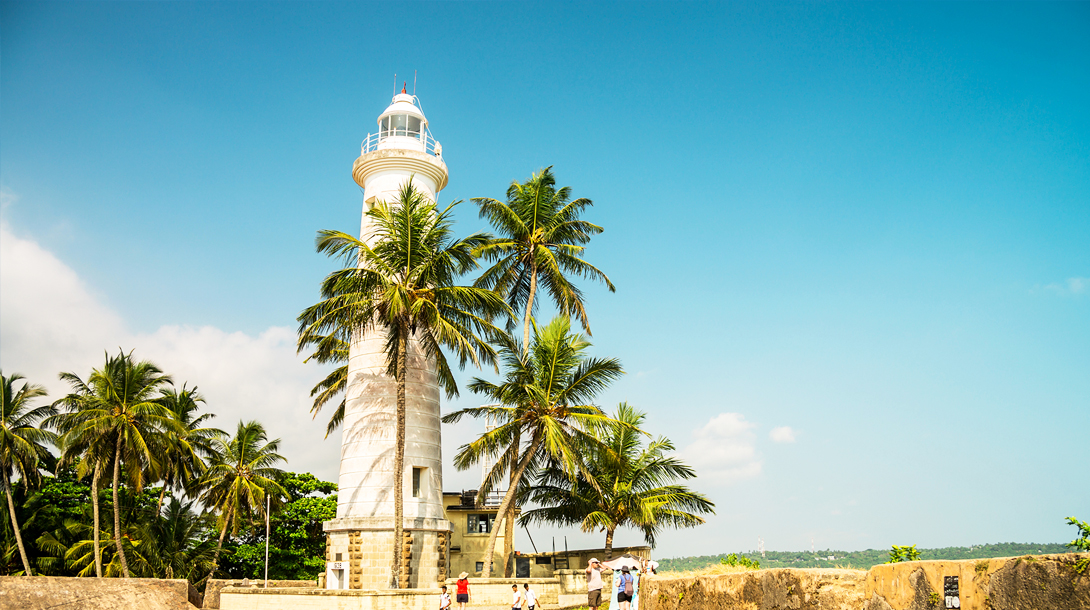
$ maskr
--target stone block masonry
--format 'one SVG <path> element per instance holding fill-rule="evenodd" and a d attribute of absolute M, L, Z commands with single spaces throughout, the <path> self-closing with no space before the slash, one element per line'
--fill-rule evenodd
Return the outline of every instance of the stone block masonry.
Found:
<path fill-rule="evenodd" d="M 0 576 L 0 609 L 23 610 L 129 610 L 135 608 L 142 610 L 193 610 L 197 607 L 190 600 L 197 601 L 194 590 L 191 599 L 189 583 L 185 580 L 96 578 Z"/>

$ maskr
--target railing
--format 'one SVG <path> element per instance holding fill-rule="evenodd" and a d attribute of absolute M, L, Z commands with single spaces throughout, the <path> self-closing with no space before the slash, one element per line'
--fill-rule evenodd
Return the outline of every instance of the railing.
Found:
<path fill-rule="evenodd" d="M 499 490 L 493 490 L 487 494 L 484 500 L 484 507 L 491 508 L 498 508 L 502 502 L 503 499 L 506 492 Z"/>
<path fill-rule="evenodd" d="M 392 137 L 416 140 L 418 145 L 423 152 L 442 158 L 442 145 L 434 139 L 428 131 L 421 132 L 417 131 L 411 131 L 403 128 L 401 129 L 393 129 L 368 135 L 361 145 L 361 155 L 378 150 L 383 142 Z M 399 142 L 397 148 L 408 147 Z"/>

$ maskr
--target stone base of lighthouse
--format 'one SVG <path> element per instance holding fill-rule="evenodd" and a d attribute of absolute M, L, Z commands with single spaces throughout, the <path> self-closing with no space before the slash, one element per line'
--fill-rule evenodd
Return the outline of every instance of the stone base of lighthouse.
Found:
<path fill-rule="evenodd" d="M 323 523 L 326 534 L 326 589 L 348 589 L 379 590 L 392 588 L 391 569 L 393 561 L 394 521 L 388 518 L 346 518 L 336 519 Z M 444 519 L 418 519 L 405 519 L 402 558 L 402 577 L 408 588 L 432 588 L 448 578 L 451 523 Z"/>

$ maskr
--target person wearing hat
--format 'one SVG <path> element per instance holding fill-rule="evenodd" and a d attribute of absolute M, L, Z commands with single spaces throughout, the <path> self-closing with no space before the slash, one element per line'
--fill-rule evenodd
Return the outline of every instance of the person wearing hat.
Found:
<path fill-rule="evenodd" d="M 459 575 L 456 584 L 457 588 L 456 593 L 456 600 L 459 605 L 459 610 L 465 610 L 465 606 L 470 600 L 470 592 L 468 580 L 468 573 L 463 571 Z"/>
<path fill-rule="evenodd" d="M 601 603 L 601 593 L 604 586 L 601 574 L 602 567 L 599 561 L 595 558 L 591 558 L 585 571 L 587 576 L 588 598 L 588 604 L 589 610 L 596 610 Z"/>
<path fill-rule="evenodd" d="M 621 567 L 621 573 L 618 579 L 618 588 L 617 597 L 619 610 L 629 610 L 631 602 L 635 593 L 635 581 L 628 566 Z"/>

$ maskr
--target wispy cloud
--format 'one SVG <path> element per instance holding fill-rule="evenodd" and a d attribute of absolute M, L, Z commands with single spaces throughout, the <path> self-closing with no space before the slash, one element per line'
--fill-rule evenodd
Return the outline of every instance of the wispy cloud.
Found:
<path fill-rule="evenodd" d="M 1072 277 L 1061 283 L 1055 283 L 1046 285 L 1044 289 L 1057 294 L 1070 295 L 1079 295 L 1090 291 L 1090 278 L 1084 277 Z"/>
<path fill-rule="evenodd" d="M 693 440 L 682 452 L 686 460 L 696 468 L 702 479 L 713 483 L 726 484 L 757 476 L 761 473 L 762 462 L 757 454 L 755 446 L 754 424 L 746 421 L 744 415 L 737 413 L 721 413 L 693 432 Z"/>
<path fill-rule="evenodd" d="M 241 419 L 262 421 L 272 437 L 282 437 L 282 453 L 292 461 L 287 467 L 336 481 L 339 462 L 339 437 L 324 440 L 324 421 L 311 421 L 309 390 L 324 373 L 315 366 L 304 365 L 295 353 L 294 331 L 286 327 L 271 327 L 256 336 L 205 326 L 164 325 L 151 334 L 129 332 L 120 315 L 99 301 L 75 271 L 32 239 L 16 235 L 6 221 L 0 217 L 0 364 L 5 374 L 20 372 L 31 382 L 45 385 L 54 399 L 69 389 L 56 378 L 63 370 L 85 377 L 94 366 L 102 365 L 105 351 L 133 350 L 136 357 L 153 361 L 176 379 L 198 385 L 208 401 L 207 409 L 218 414 L 213 425 L 230 430 Z M 4 208 L 18 200 L 6 190 L 0 196 Z"/>
<path fill-rule="evenodd" d="M 794 443 L 796 440 L 796 433 L 790 426 L 782 426 L 771 429 L 769 436 L 772 441 L 778 443 Z"/>

